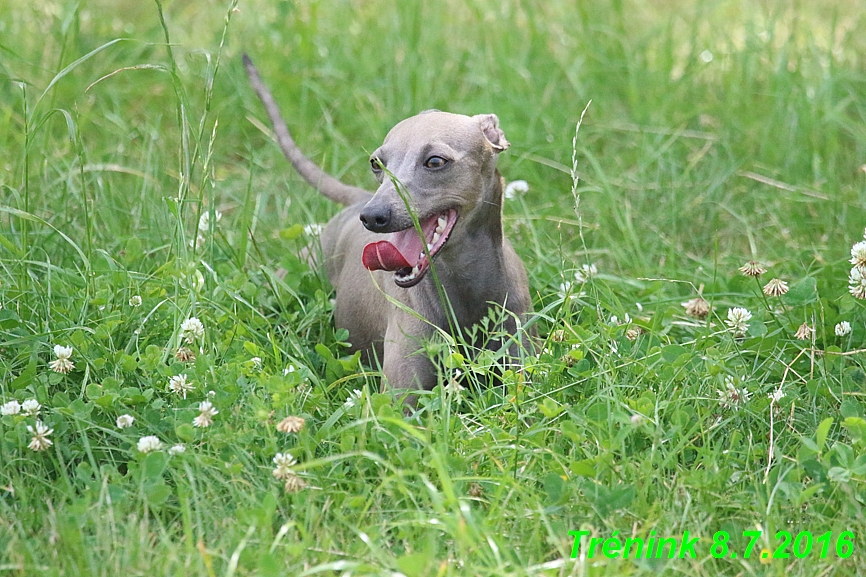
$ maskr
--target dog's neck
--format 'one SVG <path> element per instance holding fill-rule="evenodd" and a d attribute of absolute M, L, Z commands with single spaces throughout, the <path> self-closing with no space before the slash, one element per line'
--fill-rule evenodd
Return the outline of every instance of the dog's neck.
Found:
<path fill-rule="evenodd" d="M 506 292 L 504 280 L 506 276 L 502 224 L 502 179 L 496 170 L 495 177 L 486 181 L 491 184 L 483 193 L 475 208 L 465 215 L 461 233 L 463 237 L 444 249 L 432 263 L 435 268 L 417 286 L 410 289 L 407 295 L 411 307 L 439 326 L 447 326 L 448 307 L 444 304 L 436 284 L 437 278 L 459 323 L 465 326 L 476 322 L 486 315 L 490 302 L 505 304 Z"/>

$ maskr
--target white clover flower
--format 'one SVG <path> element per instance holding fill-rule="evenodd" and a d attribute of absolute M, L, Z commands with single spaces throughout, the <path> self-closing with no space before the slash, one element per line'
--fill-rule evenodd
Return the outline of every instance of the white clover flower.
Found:
<path fill-rule="evenodd" d="M 640 426 L 644 424 L 646 419 L 645 418 L 642 414 L 633 414 L 630 418 L 632 425 L 636 426 Z"/>
<path fill-rule="evenodd" d="M 706 318 L 710 310 L 710 305 L 706 300 L 701 297 L 695 297 L 686 302 L 680 304 L 685 308 L 686 314 L 694 318 L 701 319 L 701 320 Z"/>
<path fill-rule="evenodd" d="M 308 224 L 303 227 L 304 233 L 309 236 L 313 236 L 316 237 L 320 236 L 323 230 L 324 226 L 318 223 L 311 223 L 313 224 Z"/>
<path fill-rule="evenodd" d="M 63 374 L 67 374 L 74 368 L 74 364 L 70 359 L 73 351 L 72 347 L 57 345 L 55 345 L 54 350 L 55 355 L 57 358 L 49 363 L 50 368 L 55 372 Z"/>
<path fill-rule="evenodd" d="M 200 339 L 204 336 L 204 327 L 202 322 L 196 317 L 190 317 L 181 324 L 181 332 L 182 336 L 187 343 L 193 343 L 195 340 Z"/>
<path fill-rule="evenodd" d="M 162 442 L 155 436 L 146 436 L 141 438 L 140 438 L 137 444 L 137 449 L 139 452 L 147 454 L 152 452 L 161 450 L 162 446 Z"/>
<path fill-rule="evenodd" d="M 808 323 L 804 322 L 798 329 L 795 334 L 795 338 L 799 340 L 809 340 L 815 331 Z"/>
<path fill-rule="evenodd" d="M 752 318 L 752 314 L 747 309 L 740 307 L 736 307 L 728 309 L 727 318 L 724 322 L 728 325 L 733 335 L 739 337 L 745 335 L 748 328 L 748 321 Z"/>
<path fill-rule="evenodd" d="M 180 395 L 185 399 L 186 399 L 187 392 L 194 390 L 195 386 L 191 383 L 187 381 L 187 374 L 180 374 L 170 378 L 169 385 L 169 389 L 173 392 Z"/>
<path fill-rule="evenodd" d="M 355 389 L 348 397 L 344 404 L 344 408 L 347 409 L 354 407 L 361 399 L 363 394 L 361 390 Z"/>
<path fill-rule="evenodd" d="M 575 290 L 575 285 L 570 281 L 566 281 L 559 285 L 559 290 L 558 295 L 564 300 L 567 294 L 570 300 L 578 299 L 578 298 L 587 296 L 585 291 L 579 291 Z"/>
<path fill-rule="evenodd" d="M 21 413 L 22 405 L 16 400 L 12 400 L 0 406 L 0 413 L 4 416 L 11 416 Z"/>
<path fill-rule="evenodd" d="M 760 276 L 765 273 L 766 273 L 766 269 L 759 263 L 755 261 L 749 261 L 739 268 L 739 271 L 745 276 L 751 276 L 756 277 Z"/>
<path fill-rule="evenodd" d="M 186 449 L 185 445 L 181 444 L 174 444 L 168 451 L 169 455 L 174 456 L 185 453 Z"/>
<path fill-rule="evenodd" d="M 261 358 L 259 357 L 253 357 L 251 360 L 254 369 L 258 371 L 261 371 L 263 367 L 263 362 Z"/>
<path fill-rule="evenodd" d="M 847 321 L 843 321 L 837 324 L 836 324 L 834 329 L 836 336 L 843 337 L 851 333 L 852 329 L 850 323 Z"/>
<path fill-rule="evenodd" d="M 204 401 L 199 404 L 200 415 L 194 418 L 193 423 L 195 427 L 200 427 L 204 428 L 213 425 L 213 417 L 219 413 L 219 411 L 215 409 L 210 401 Z"/>
<path fill-rule="evenodd" d="M 866 299 L 866 266 L 856 266 L 851 269 L 849 276 L 849 291 L 851 295 L 858 299 Z"/>
<path fill-rule="evenodd" d="M 786 294 L 789 289 L 787 282 L 777 278 L 773 278 L 762 289 L 764 294 L 768 296 L 780 296 Z"/>
<path fill-rule="evenodd" d="M 461 384 L 460 381 L 463 374 L 462 370 L 458 368 L 454 370 L 454 372 L 445 388 L 446 393 L 459 397 L 464 388 Z"/>
<path fill-rule="evenodd" d="M 290 469 L 296 462 L 295 458 L 291 455 L 287 453 L 277 453 L 273 459 L 273 461 L 275 468 L 272 473 L 275 478 L 280 479 L 286 479 L 288 476 L 293 474 Z"/>
<path fill-rule="evenodd" d="M 41 408 L 40 403 L 35 399 L 28 399 L 23 402 L 21 406 L 22 411 L 29 416 L 33 417 L 37 416 Z"/>
<path fill-rule="evenodd" d="M 302 479 L 293 473 L 289 473 L 285 480 L 285 491 L 288 493 L 292 493 L 297 492 L 303 489 L 307 486 L 307 483 Z"/>
<path fill-rule="evenodd" d="M 575 279 L 577 283 L 585 283 L 591 278 L 597 275 L 598 271 L 597 267 L 594 263 L 590 264 L 584 263 L 575 273 Z"/>
<path fill-rule="evenodd" d="M 119 429 L 123 429 L 128 428 L 132 426 L 134 422 L 134 417 L 128 414 L 125 414 L 118 417 L 116 421 L 116 424 Z"/>
<path fill-rule="evenodd" d="M 288 374 L 293 373 L 296 371 L 296 367 L 294 365 L 290 364 L 283 371 L 283 376 L 287 376 Z"/>
<path fill-rule="evenodd" d="M 129 300 L 129 305 L 133 307 L 137 307 L 142 305 L 142 297 L 139 295 L 133 295 Z"/>
<path fill-rule="evenodd" d="M 190 248 L 194 248 L 196 250 L 201 250 L 204 246 L 206 241 L 205 237 L 200 234 L 198 234 L 195 239 L 190 239 L 189 244 L 188 242 Z"/>
<path fill-rule="evenodd" d="M 72 356 L 73 348 L 70 346 L 55 345 L 53 349 L 56 357 L 59 359 L 68 359 Z"/>
<path fill-rule="evenodd" d="M 508 183 L 504 190 L 504 197 L 507 199 L 513 199 L 517 194 L 524 193 L 528 192 L 529 188 L 528 183 L 524 180 L 516 180 Z"/>
<path fill-rule="evenodd" d="M 184 346 L 180 346 L 177 350 L 175 354 L 175 358 L 179 361 L 185 363 L 194 361 L 196 358 L 195 352 L 189 348 Z"/>
<path fill-rule="evenodd" d="M 768 398 L 770 399 L 771 403 L 777 403 L 786 396 L 781 387 L 773 391 L 768 394 Z"/>
<path fill-rule="evenodd" d="M 866 240 L 855 243 L 852 247 L 850 263 L 855 266 L 860 267 L 866 266 Z"/>
<path fill-rule="evenodd" d="M 279 423 L 276 427 L 278 431 L 288 434 L 296 433 L 303 429 L 306 420 L 301 417 L 295 416 L 288 416 Z"/>
<path fill-rule="evenodd" d="M 46 449 L 54 443 L 46 437 L 53 433 L 53 429 L 50 429 L 40 421 L 36 421 L 35 427 L 27 426 L 27 429 L 33 436 L 28 446 L 32 451 L 41 451 Z"/>
<path fill-rule="evenodd" d="M 717 391 L 719 395 L 720 400 L 725 407 L 732 408 L 738 410 L 740 405 L 744 404 L 752 394 L 744 388 L 738 388 L 735 384 L 735 378 L 731 376 L 725 376 L 724 388 Z"/>
<path fill-rule="evenodd" d="M 209 232 L 210 228 L 210 211 L 206 211 L 201 214 L 198 225 L 198 229 L 203 232 Z M 215 224 L 219 222 L 222 218 L 222 213 L 218 211 L 214 211 L 215 215 Z"/>

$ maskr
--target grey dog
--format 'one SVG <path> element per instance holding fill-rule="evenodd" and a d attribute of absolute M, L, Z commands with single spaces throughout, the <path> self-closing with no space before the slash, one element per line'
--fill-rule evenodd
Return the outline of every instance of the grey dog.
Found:
<path fill-rule="evenodd" d="M 370 156 L 371 168 L 380 185 L 375 193 L 345 184 L 326 174 L 300 151 L 293 140 L 272 97 L 247 55 L 243 61 L 252 85 L 264 105 L 284 155 L 307 182 L 332 201 L 348 206 L 327 223 L 321 235 L 322 253 L 328 276 L 336 291 L 335 319 L 337 326 L 348 330 L 352 351 L 362 350 L 368 361 L 380 360 L 388 387 L 408 390 L 431 389 L 438 383 L 436 366 L 423 351 L 424 344 L 441 331 L 455 335 L 485 318 L 492 308 L 503 310 L 498 329 L 509 336 L 479 345 L 506 351 L 511 364 L 529 341 L 519 329 L 532 309 L 527 277 L 523 264 L 502 232 L 503 180 L 496 167 L 497 155 L 509 146 L 495 114 L 468 116 L 430 110 L 401 121 L 388 133 L 382 145 Z"/>

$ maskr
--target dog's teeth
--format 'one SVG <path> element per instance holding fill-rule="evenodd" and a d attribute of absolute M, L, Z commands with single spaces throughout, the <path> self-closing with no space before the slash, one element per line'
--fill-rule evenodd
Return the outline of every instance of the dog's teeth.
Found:
<path fill-rule="evenodd" d="M 434 232 L 434 234 L 432 238 L 432 244 L 428 245 L 429 246 L 435 245 L 440 240 L 441 236 L 442 235 L 438 232 Z"/>
<path fill-rule="evenodd" d="M 444 216 L 440 216 L 438 219 L 438 223 L 437 232 L 442 232 L 447 225 L 447 218 Z"/>
<path fill-rule="evenodd" d="M 428 251 L 432 251 L 432 250 L 434 246 L 435 241 L 434 239 L 434 243 L 428 243 L 427 246 Z"/>

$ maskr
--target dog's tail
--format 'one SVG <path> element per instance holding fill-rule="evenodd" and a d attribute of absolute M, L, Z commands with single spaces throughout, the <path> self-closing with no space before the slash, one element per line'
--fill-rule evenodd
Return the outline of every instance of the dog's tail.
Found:
<path fill-rule="evenodd" d="M 285 156 L 290 162 L 298 173 L 311 185 L 328 198 L 343 205 L 350 205 L 365 201 L 371 198 L 371 193 L 363 189 L 345 184 L 324 172 L 321 168 L 303 154 L 292 138 L 277 105 L 268 89 L 264 84 L 255 66 L 248 56 L 244 53 L 243 62 L 252 86 L 262 102 L 273 126 L 277 141 Z"/>

